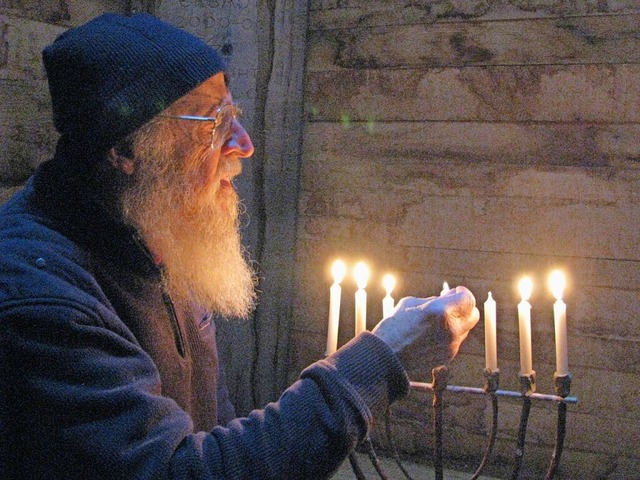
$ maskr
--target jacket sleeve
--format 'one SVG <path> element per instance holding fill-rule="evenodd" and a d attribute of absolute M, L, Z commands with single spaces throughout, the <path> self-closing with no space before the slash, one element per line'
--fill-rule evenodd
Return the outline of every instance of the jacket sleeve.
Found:
<path fill-rule="evenodd" d="M 278 401 L 210 432 L 194 432 L 189 416 L 170 399 L 162 396 L 159 375 L 151 359 L 126 332 L 116 331 L 94 312 L 80 306 L 48 300 L 47 305 L 34 303 L 6 305 L 0 308 L 0 401 L 0 437 L 12 440 L 0 442 L 0 478 L 135 479 L 264 479 L 327 478 L 335 471 L 347 455 L 364 436 L 372 421 L 371 409 L 405 394 L 408 389 L 408 379 L 400 363 L 388 347 L 372 334 L 364 333 L 330 357 L 307 368 L 296 383 L 284 392 Z"/>

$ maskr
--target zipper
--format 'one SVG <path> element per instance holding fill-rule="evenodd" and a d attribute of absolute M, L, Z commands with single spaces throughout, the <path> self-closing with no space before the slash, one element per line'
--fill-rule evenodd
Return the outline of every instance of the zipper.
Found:
<path fill-rule="evenodd" d="M 167 292 L 162 292 L 162 298 L 170 318 L 176 344 L 176 347 L 181 357 L 184 358 L 185 356 L 185 346 L 183 336 L 179 324 L 176 313 L 174 304 L 170 296 Z"/>

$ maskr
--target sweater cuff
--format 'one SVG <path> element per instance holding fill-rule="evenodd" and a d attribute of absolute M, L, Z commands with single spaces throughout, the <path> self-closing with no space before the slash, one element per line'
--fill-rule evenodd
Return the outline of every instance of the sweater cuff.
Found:
<path fill-rule="evenodd" d="M 392 350 L 381 340 L 375 335 L 369 332 L 363 332 L 326 359 L 318 362 L 302 373 L 302 377 L 306 376 L 308 370 L 322 366 L 337 373 L 338 381 L 345 384 L 348 390 L 357 393 L 363 403 L 371 410 L 387 403 L 391 403 L 409 392 L 409 378 L 403 366 Z"/>

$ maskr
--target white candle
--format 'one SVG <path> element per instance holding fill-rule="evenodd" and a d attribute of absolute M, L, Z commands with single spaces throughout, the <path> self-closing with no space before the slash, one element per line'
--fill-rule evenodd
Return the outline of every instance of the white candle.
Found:
<path fill-rule="evenodd" d="M 518 305 L 519 327 L 520 353 L 520 373 L 523 375 L 530 375 L 533 373 L 532 362 L 531 332 L 531 318 L 530 314 L 531 306 L 528 301 L 531 295 L 533 285 L 530 277 L 523 277 L 519 283 L 519 290 L 522 300 Z"/>
<path fill-rule="evenodd" d="M 561 376 L 569 374 L 568 361 L 567 333 L 566 320 L 566 305 L 562 300 L 563 292 L 566 284 L 564 274 L 558 270 L 552 272 L 549 281 L 549 285 L 552 293 L 556 300 L 554 304 L 554 318 L 556 345 L 556 375 Z"/>
<path fill-rule="evenodd" d="M 382 302 L 383 308 L 383 318 L 387 318 L 392 314 L 394 307 L 394 300 L 392 296 L 391 298 L 391 293 L 396 283 L 395 276 L 388 274 L 383 277 L 382 283 L 384 288 L 386 292 L 386 296 L 384 297 Z"/>
<path fill-rule="evenodd" d="M 496 303 L 492 296 L 491 292 L 489 292 L 488 297 L 484 305 L 485 335 L 486 369 L 492 371 L 492 372 L 497 370 L 497 350 L 496 327 Z"/>
<path fill-rule="evenodd" d="M 447 282 L 446 281 L 443 283 L 443 287 L 440 293 L 441 296 L 447 293 L 450 289 L 450 288 Z"/>
<path fill-rule="evenodd" d="M 365 289 L 369 278 L 369 270 L 364 262 L 358 262 L 354 268 L 354 274 L 358 289 L 355 295 L 355 336 L 366 330 L 366 315 L 367 297 Z"/>
<path fill-rule="evenodd" d="M 340 260 L 336 260 L 333 264 L 332 269 L 332 274 L 334 279 L 334 283 L 330 288 L 330 301 L 328 327 L 326 351 L 326 356 L 334 353 L 337 349 L 341 292 L 340 282 L 343 280 L 346 272 L 346 266 L 344 262 Z"/>

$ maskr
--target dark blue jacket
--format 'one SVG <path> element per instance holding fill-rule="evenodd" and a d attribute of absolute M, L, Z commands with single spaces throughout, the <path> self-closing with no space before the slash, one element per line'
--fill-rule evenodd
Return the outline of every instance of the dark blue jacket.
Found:
<path fill-rule="evenodd" d="M 161 272 L 133 230 L 107 214 L 85 189 L 85 168 L 59 154 L 42 166 L 23 190 L 0 208 L 0 479 L 23 478 L 100 479 L 327 478 L 371 427 L 371 408 L 393 401 L 409 389 L 406 374 L 391 350 L 373 335 L 364 333 L 334 355 L 307 368 L 277 402 L 234 421 L 225 390 L 220 388 L 214 326 L 209 316 L 192 307 L 175 304 L 162 288 Z"/>

